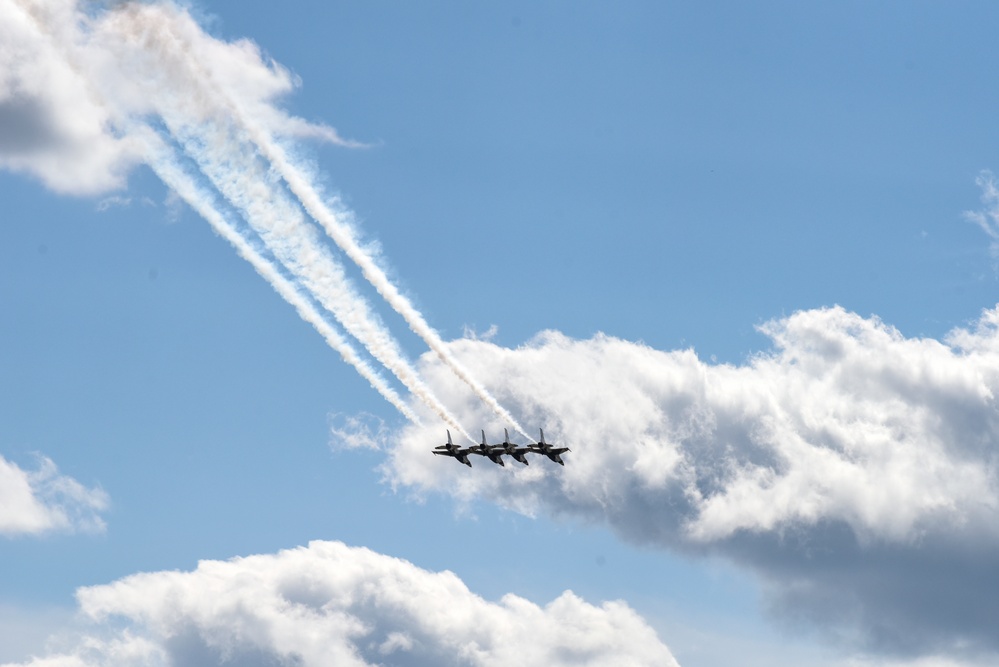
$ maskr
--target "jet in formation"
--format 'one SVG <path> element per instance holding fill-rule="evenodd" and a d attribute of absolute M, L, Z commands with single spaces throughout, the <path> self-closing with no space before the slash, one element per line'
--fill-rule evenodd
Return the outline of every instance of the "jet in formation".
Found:
<path fill-rule="evenodd" d="M 566 447 L 555 447 L 545 442 L 543 431 L 544 430 L 540 429 L 540 439 L 538 443 L 532 446 L 532 451 L 543 454 L 551 460 L 564 466 L 564 462 L 560 455 L 571 450 Z"/>
<path fill-rule="evenodd" d="M 542 454 L 554 462 L 565 465 L 560 455 L 571 450 L 566 447 L 555 447 L 545 442 L 543 429 L 539 429 L 541 437 L 537 443 L 524 446 L 519 446 L 510 442 L 508 430 L 504 428 L 505 438 L 502 443 L 495 445 L 487 444 L 485 434 L 482 430 L 482 440 L 480 444 L 464 448 L 454 445 L 449 430 L 447 432 L 447 443 L 434 448 L 433 454 L 438 455 L 450 456 L 471 468 L 471 463 L 468 458 L 469 453 L 486 457 L 496 464 L 505 467 L 503 456 L 509 456 L 524 465 L 529 465 L 526 454 L 531 453 Z"/>
<path fill-rule="evenodd" d="M 468 458 L 468 454 L 472 451 L 472 448 L 460 448 L 453 443 L 449 430 L 447 432 L 447 443 L 434 448 L 433 454 L 449 456 L 453 457 L 467 466 L 471 467 L 471 463 Z"/>

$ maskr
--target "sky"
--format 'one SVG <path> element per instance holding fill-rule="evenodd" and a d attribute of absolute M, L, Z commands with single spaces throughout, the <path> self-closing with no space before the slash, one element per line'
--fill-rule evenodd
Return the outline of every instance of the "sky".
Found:
<path fill-rule="evenodd" d="M 998 661 L 999 529 L 999 189 L 990 170 L 999 170 L 993 3 L 482 3 L 111 2 L 0 0 L 0 666 L 15 667 L 134 665 L 583 665 L 980 667 Z M 539 430 L 566 452 L 564 468 L 537 455 L 500 467 L 473 455 L 471 469 L 430 452 L 447 437 L 534 442 Z"/>

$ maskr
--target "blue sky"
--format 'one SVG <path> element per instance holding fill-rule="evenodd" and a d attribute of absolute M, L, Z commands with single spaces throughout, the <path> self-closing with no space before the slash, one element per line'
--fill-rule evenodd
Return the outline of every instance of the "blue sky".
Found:
<path fill-rule="evenodd" d="M 826 555 L 850 591 L 895 562 L 903 588 L 932 573 L 964 568 L 993 578 L 996 535 L 977 528 L 995 518 L 995 406 L 978 395 L 996 389 L 995 354 L 945 356 L 933 343 L 995 308 L 997 276 L 989 238 L 964 212 L 982 210 L 980 172 L 997 167 L 992 25 L 999 9 L 987 3 L 696 4 L 630 3 L 314 3 L 216 2 L 166 10 L 196 16 L 207 44 L 249 39 L 298 86 L 273 105 L 364 147 L 282 137 L 326 194 L 352 211 L 364 241 L 380 246 L 380 264 L 445 340 L 467 338 L 456 354 L 522 423 L 572 447 L 564 470 L 533 459 L 529 470 L 499 469 L 477 458 L 471 471 L 428 455 L 447 427 L 409 396 L 423 426 L 408 425 L 211 227 L 127 150 L 69 177 L 80 146 L 101 158 L 105 146 L 84 132 L 79 145 L 68 139 L 75 83 L 49 98 L 24 80 L 37 39 L 14 0 L 0 2 L 8 43 L 29 45 L 0 54 L 9 78 L 0 82 L 0 234 L 0 457 L 19 474 L 40 469 L 38 456 L 49 457 L 62 475 L 41 500 L 83 517 L 44 529 L 0 529 L 0 614 L 31 627 L 0 635 L 0 663 L 31 664 L 29 655 L 72 655 L 67 634 L 111 632 L 72 619 L 80 587 L 105 586 L 139 572 L 193 571 L 199 561 L 276 553 L 318 540 L 338 540 L 436 572 L 452 570 L 474 594 L 494 603 L 510 592 L 543 607 L 570 589 L 590 606 L 621 599 L 684 667 L 726 665 L 989 664 L 999 650 L 978 628 L 915 614 L 886 627 L 854 628 L 866 613 L 901 608 L 896 591 L 861 603 L 856 615 L 828 594 Z M 792 497 L 785 514 L 743 516 L 730 495 L 706 496 L 695 513 L 656 476 L 676 449 L 699 471 L 743 463 L 783 470 L 753 452 L 795 437 L 812 446 L 840 427 L 862 480 L 836 487 L 838 468 L 789 463 Z M 502 427 L 346 261 L 350 278 L 431 387 L 473 435 L 483 427 L 493 440 Z M 94 61 L 74 71 L 109 108 L 141 118 L 169 137 L 168 122 L 123 93 L 144 70 Z M 657 426 L 611 408 L 645 378 L 642 363 L 670 378 L 708 377 L 704 394 L 653 380 Z M 740 382 L 801 419 L 770 434 L 765 418 L 727 418 L 728 392 Z M 345 448 L 338 435 L 357 415 L 381 431 L 378 449 Z M 800 376 L 751 361 L 783 350 L 820 370 Z M 859 455 L 848 446 L 883 428 L 895 458 Z M 965 580 L 943 577 L 949 595 L 921 598 L 915 607 L 959 605 Z M 854 356 L 834 362 L 810 341 L 831 330 Z M 844 410 L 811 432 L 814 405 L 800 406 L 797 394 Z M 936 410 L 945 426 L 902 432 L 896 425 Z M 901 489 L 890 512 L 876 509 L 881 475 Z M 864 393 L 880 359 L 892 376 L 884 395 Z M 969 527 L 935 561 L 955 515 Z M 782 584 L 815 585 L 815 600 L 798 600 Z M 116 140 L 129 137 L 117 115 L 100 129 Z M 690 404 L 714 426 L 706 436 L 688 416 Z M 608 415 L 574 421 L 563 404 Z M 987 328 L 965 352 L 996 345 Z M 729 483 L 697 472 L 697 489 Z M 102 169 L 126 177 L 115 187 L 99 180 Z M 64 19 L 54 10 L 40 24 L 58 31 Z M 581 491 L 603 484 L 606 495 L 591 503 Z M 909 451 L 927 467 L 906 477 Z M 994 611 L 969 593 L 967 610 Z M 876 318 L 898 331 L 882 341 Z M 22 110 L 45 108 L 37 127 Z M 983 493 L 969 501 L 955 480 Z M 546 329 L 562 333 L 561 341 L 535 338 Z M 697 361 L 667 355 L 690 348 Z"/>

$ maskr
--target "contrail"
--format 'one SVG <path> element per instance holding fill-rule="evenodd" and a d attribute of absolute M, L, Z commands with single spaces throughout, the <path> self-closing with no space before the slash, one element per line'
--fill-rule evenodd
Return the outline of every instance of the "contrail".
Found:
<path fill-rule="evenodd" d="M 208 221 L 216 231 L 233 245 L 241 256 L 248 261 L 274 288 L 284 298 L 295 307 L 301 317 L 313 325 L 330 345 L 367 380 L 384 397 L 412 422 L 419 423 L 419 419 L 398 395 L 354 350 L 295 287 L 246 241 L 214 206 L 209 195 L 203 192 L 176 162 L 153 130 L 125 119 L 120 111 L 107 103 L 106 97 L 95 90 L 92 80 L 81 72 L 79 67 L 64 49 L 75 45 L 70 39 L 68 45 L 55 38 L 53 32 L 55 28 L 29 8 L 21 5 L 21 9 L 32 19 L 41 34 L 46 36 L 51 48 L 60 55 L 73 72 L 87 83 L 88 92 L 94 101 L 110 112 L 121 130 L 130 130 L 128 135 L 142 142 L 148 163 L 161 179 Z M 431 395 L 413 371 L 411 381 L 407 386 L 445 421 L 468 439 L 475 442 L 442 405 Z"/>
<path fill-rule="evenodd" d="M 526 437 L 530 437 L 513 417 L 484 387 L 479 384 L 451 353 L 445 342 L 407 298 L 398 290 L 368 252 L 361 247 L 349 226 L 340 221 L 336 214 L 327 206 L 309 180 L 287 155 L 285 151 L 267 130 L 253 120 L 236 99 L 221 92 L 222 88 L 214 84 L 212 73 L 191 57 L 192 49 L 186 47 L 184 35 L 169 34 L 178 44 L 175 53 L 186 60 L 188 71 L 199 73 L 207 85 L 202 86 L 201 94 L 214 95 L 220 106 L 228 110 L 278 172 L 305 209 L 325 230 L 334 241 L 358 266 L 365 277 L 379 293 L 452 371 L 472 389 L 474 393 L 500 417 Z M 155 29 L 170 31 L 163 25 L 149 26 L 140 20 L 141 27 L 150 33 Z"/>
<path fill-rule="evenodd" d="M 369 254 L 359 245 L 350 227 L 340 221 L 337 216 L 324 202 L 309 181 L 288 157 L 284 150 L 268 132 L 241 114 L 240 118 L 252 139 L 277 169 L 289 187 L 312 217 L 319 222 L 337 244 L 360 268 L 365 277 L 385 300 L 403 317 L 410 327 L 463 382 L 501 418 L 526 437 L 530 437 L 511 414 L 481 385 L 470 374 L 451 353 L 446 343 L 415 307 L 410 300 L 401 293 Z"/>
<path fill-rule="evenodd" d="M 332 348 L 364 378 L 389 402 L 410 421 L 419 424 L 419 419 L 392 388 L 386 382 L 323 317 L 308 300 L 255 249 L 214 206 L 211 199 L 177 163 L 168 150 L 150 128 L 132 128 L 128 135 L 141 140 L 147 151 L 146 161 L 159 178 L 209 223 L 218 234 L 232 245 L 240 256 L 251 264 L 256 271 L 269 283 L 282 298 L 295 308 L 301 318 L 314 327 Z"/>
<path fill-rule="evenodd" d="M 283 188 L 272 186 L 270 175 L 262 167 L 255 147 L 238 137 L 226 114 L 219 113 L 216 97 L 209 90 L 172 32 L 162 29 L 162 22 L 143 21 L 141 12 L 126 10 L 113 15 L 118 35 L 140 46 L 142 53 L 154 55 L 148 73 L 156 101 L 155 109 L 168 130 L 217 189 L 242 215 L 276 257 L 329 312 L 419 399 L 465 437 L 474 442 L 406 360 L 391 334 L 382 326 L 364 299 L 353 291 L 343 270 L 322 243 L 313 227 L 307 224 L 298 206 L 286 198 Z"/>
<path fill-rule="evenodd" d="M 451 426 L 471 440 L 469 436 L 406 360 L 391 335 L 382 327 L 361 296 L 353 292 L 343 269 L 315 237 L 315 231 L 306 224 L 298 208 L 267 182 L 267 174 L 258 172 L 259 164 L 227 129 L 202 118 L 192 134 L 190 128 L 170 116 L 168 110 L 161 110 L 168 129 L 195 161 L 203 173 L 230 203 L 242 212 L 244 218 L 283 265 L 297 277 L 304 288 L 310 293 L 360 342 L 417 397 Z"/>
<path fill-rule="evenodd" d="M 243 186 L 249 191 L 260 192 L 261 175 L 255 178 L 249 166 L 229 172 L 201 151 L 192 148 L 187 151 L 196 159 L 202 170 L 225 197 L 243 212 L 244 217 L 261 236 L 266 246 L 276 254 L 285 266 L 304 282 L 304 286 L 353 335 L 415 395 L 419 398 L 443 420 L 471 441 L 469 435 L 422 381 L 397 350 L 390 336 L 379 327 L 362 299 L 350 292 L 349 283 L 336 263 L 321 246 L 310 245 L 306 234 L 296 235 L 302 229 L 293 223 L 297 210 L 286 211 L 286 216 L 274 216 L 276 204 L 262 204 L 258 198 L 242 196 Z M 252 264 L 299 313 L 306 321 L 311 321 L 302 312 L 303 304 L 314 310 L 290 285 L 291 293 L 284 292 L 274 279 L 287 282 L 273 267 L 267 266 L 271 275 L 266 275 L 248 253 L 253 252 L 256 258 L 262 259 L 230 226 L 221 229 L 218 222 L 210 219 L 203 207 L 196 207 L 198 212 Z M 365 364 L 363 368 L 349 359 L 342 347 L 348 344 L 315 312 L 325 329 L 312 322 L 328 342 L 371 383 L 370 368 Z M 184 185 L 175 181 L 167 181 L 165 177 L 177 178 L 172 174 L 158 173 L 173 190 Z M 398 408 L 399 396 L 385 397 Z M 418 423 L 413 413 L 407 409 L 402 413 Z M 303 244 L 287 243 L 289 238 L 307 241 Z M 329 334 L 337 335 L 339 346 L 330 340 Z M 348 346 L 352 357 L 358 361 L 356 353 Z M 371 384 L 385 396 L 383 388 Z"/>
<path fill-rule="evenodd" d="M 312 227 L 306 224 L 298 207 L 285 200 L 283 192 L 270 185 L 270 175 L 263 172 L 256 158 L 256 147 L 248 154 L 249 144 L 230 131 L 228 122 L 234 114 L 227 99 L 214 91 L 211 78 L 190 55 L 180 36 L 163 27 L 171 22 L 146 20 L 141 8 L 132 7 L 113 15 L 120 34 L 140 45 L 143 52 L 156 55 L 150 74 L 165 79 L 165 85 L 155 87 L 158 97 L 167 92 L 156 109 L 169 131 L 197 163 L 205 175 L 256 231 L 282 264 L 302 281 L 304 286 L 357 339 L 416 396 L 422 400 L 446 422 L 455 426 L 457 421 L 436 397 L 404 357 L 392 337 L 369 309 L 365 300 L 351 290 L 347 277 L 320 241 Z M 455 428 L 475 443 L 463 428 Z"/>
<path fill-rule="evenodd" d="M 242 215 L 277 259 L 312 297 L 329 312 L 419 399 L 469 440 L 473 441 L 423 381 L 364 299 L 353 291 L 342 269 L 301 214 L 300 204 L 361 269 L 364 276 L 450 368 L 497 414 L 524 434 L 523 427 L 459 364 L 438 334 L 390 281 L 368 252 L 359 245 L 351 229 L 326 206 L 307 177 L 288 157 L 268 129 L 254 119 L 236 96 L 225 91 L 196 57 L 198 43 L 183 33 L 186 27 L 201 33 L 200 26 L 172 7 L 127 4 L 110 12 L 97 24 L 100 33 L 80 34 L 74 28 L 91 23 L 74 11 L 50 21 L 33 16 L 75 72 L 97 63 L 98 68 L 83 77 L 91 87 L 103 83 L 104 100 L 124 100 L 125 107 L 110 109 L 119 124 L 130 106 L 160 117 L 172 138 L 198 165 L 205 177 Z M 101 71 L 113 62 L 125 63 L 138 74 L 130 80 L 147 85 L 139 94 L 122 79 L 119 67 Z M 62 50 L 81 46 L 98 48 L 77 61 Z M 293 204 L 284 195 L 285 187 L 275 185 L 275 172 L 299 201 Z M 43 7 L 34 6 L 28 12 L 48 13 Z M 57 39 L 55 33 L 68 33 L 73 39 Z M 272 172 L 263 169 L 262 158 L 270 162 Z"/>

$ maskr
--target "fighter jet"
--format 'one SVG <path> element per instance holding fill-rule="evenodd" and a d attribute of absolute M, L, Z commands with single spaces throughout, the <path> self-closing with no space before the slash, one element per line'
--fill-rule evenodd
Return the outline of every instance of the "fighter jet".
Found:
<path fill-rule="evenodd" d="M 545 442 L 543 429 L 540 429 L 540 438 L 539 442 L 533 445 L 529 446 L 529 450 L 533 452 L 543 454 L 553 461 L 558 463 L 564 466 L 565 464 L 560 455 L 571 450 L 566 447 L 562 447 L 556 448 Z"/>
<path fill-rule="evenodd" d="M 434 447 L 433 454 L 449 456 L 456 458 L 460 462 L 470 467 L 472 466 L 468 458 L 468 454 L 474 448 L 460 448 L 453 444 L 449 430 L 447 432 L 447 444 Z"/>
<path fill-rule="evenodd" d="M 504 442 L 495 447 L 502 447 L 505 453 L 524 465 L 528 465 L 528 461 L 525 455 L 528 452 L 534 451 L 529 447 L 519 447 L 509 441 L 509 437 L 508 430 L 504 428 L 505 438 Z M 483 433 L 483 443 L 485 440 L 483 431 Z"/>
<path fill-rule="evenodd" d="M 472 453 L 488 457 L 490 460 L 499 465 L 505 467 L 505 464 L 502 459 L 503 454 L 507 453 L 506 449 L 503 445 L 491 446 L 486 443 L 486 438 L 482 430 L 482 444 L 468 448 L 470 453 Z"/>

